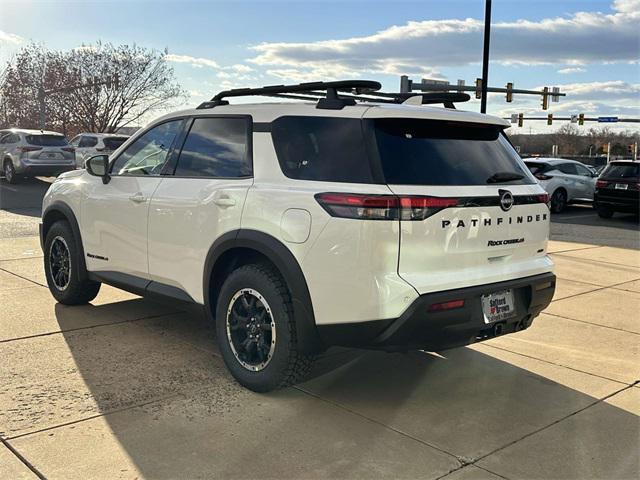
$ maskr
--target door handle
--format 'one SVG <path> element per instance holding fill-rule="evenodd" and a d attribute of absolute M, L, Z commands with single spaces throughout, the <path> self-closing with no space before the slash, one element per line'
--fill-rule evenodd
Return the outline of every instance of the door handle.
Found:
<path fill-rule="evenodd" d="M 146 199 L 141 192 L 139 192 L 129 197 L 130 200 L 136 203 L 142 203 L 146 201 Z"/>
<path fill-rule="evenodd" d="M 221 207 L 228 207 L 235 206 L 236 204 L 236 200 L 227 196 L 221 196 L 217 198 L 213 200 L 214 201 L 212 202 Z"/>

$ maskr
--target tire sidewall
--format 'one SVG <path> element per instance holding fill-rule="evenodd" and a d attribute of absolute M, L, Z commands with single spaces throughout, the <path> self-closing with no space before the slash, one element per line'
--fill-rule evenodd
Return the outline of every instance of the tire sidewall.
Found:
<path fill-rule="evenodd" d="M 224 361 L 233 376 L 244 386 L 254 391 L 263 392 L 275 389 L 280 385 L 285 377 L 289 362 L 291 335 L 289 325 L 291 321 L 290 310 L 287 305 L 288 299 L 284 297 L 270 276 L 261 269 L 252 266 L 241 268 L 231 273 L 223 285 L 218 296 L 218 301 L 215 312 L 215 323 L 217 340 Z M 227 312 L 231 298 L 240 290 L 250 288 L 255 290 L 263 296 L 269 305 L 276 330 L 276 343 L 273 355 L 266 367 L 259 371 L 251 371 L 242 366 L 236 358 L 230 346 L 226 328 Z"/>
<path fill-rule="evenodd" d="M 13 166 L 12 162 L 9 160 L 5 160 L 3 167 L 3 173 L 5 177 L 5 179 L 8 183 L 12 184 L 16 183 L 16 178 L 15 169 Z M 7 175 L 8 172 L 10 172 L 10 175 Z"/>
<path fill-rule="evenodd" d="M 66 222 L 59 221 L 53 224 L 49 229 L 46 236 L 44 247 L 44 259 L 45 275 L 49 289 L 52 294 L 58 301 L 63 303 L 72 296 L 74 291 L 77 289 L 80 282 L 79 275 L 79 256 L 71 229 Z M 69 283 L 65 290 L 59 290 L 55 285 L 51 277 L 49 257 L 53 240 L 58 236 L 62 237 L 67 245 L 69 251 L 70 267 L 70 276 Z"/>
<path fill-rule="evenodd" d="M 551 203 L 553 213 L 560 213 L 566 208 L 567 202 L 567 195 L 563 190 L 559 189 L 554 192 L 552 196 Z M 561 197 L 563 201 L 561 205 L 558 205 L 557 200 Z"/>

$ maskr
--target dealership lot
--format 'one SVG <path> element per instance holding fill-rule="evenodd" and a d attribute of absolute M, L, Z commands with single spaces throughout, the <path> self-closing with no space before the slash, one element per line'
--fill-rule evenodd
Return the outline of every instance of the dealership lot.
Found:
<path fill-rule="evenodd" d="M 18 186 L 0 186 L 0 478 L 262 478 L 431 478 L 464 479 L 487 478 L 639 478 L 640 388 L 640 256 L 637 220 L 624 215 L 601 221 L 589 207 L 573 207 L 553 219 L 550 251 L 557 265 L 558 285 L 553 304 L 525 331 L 470 347 L 436 353 L 393 354 L 334 349 L 323 355 L 310 380 L 296 387 L 261 396 L 235 385 L 219 357 L 212 332 L 197 309 L 146 300 L 106 286 L 91 305 L 76 308 L 57 305 L 46 289 L 37 234 L 40 200 L 48 184 L 36 179 Z"/>

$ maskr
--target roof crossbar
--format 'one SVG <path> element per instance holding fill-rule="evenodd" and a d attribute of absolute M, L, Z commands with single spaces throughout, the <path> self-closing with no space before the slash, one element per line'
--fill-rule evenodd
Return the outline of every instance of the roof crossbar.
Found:
<path fill-rule="evenodd" d="M 365 102 L 420 105 L 429 104 L 443 104 L 447 108 L 455 108 L 454 103 L 468 101 L 471 97 L 466 93 L 452 92 L 406 93 L 390 93 L 377 91 L 381 88 L 380 82 L 372 81 L 349 80 L 345 81 L 325 82 L 312 82 L 293 85 L 279 85 L 254 88 L 233 89 L 220 92 L 209 101 L 201 104 L 198 109 L 212 108 L 219 105 L 228 105 L 226 98 L 248 96 L 262 96 L 312 101 L 317 101 L 317 109 L 341 109 L 347 105 L 355 105 L 356 101 Z"/>

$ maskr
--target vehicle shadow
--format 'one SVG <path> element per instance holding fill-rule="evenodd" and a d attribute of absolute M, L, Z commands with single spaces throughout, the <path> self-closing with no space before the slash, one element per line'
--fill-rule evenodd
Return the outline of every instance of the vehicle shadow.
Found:
<path fill-rule="evenodd" d="M 0 180 L 0 210 L 2 210 L 21 215 L 40 217 L 41 213 L 42 200 L 53 179 L 48 177 L 37 177 L 33 178 L 22 179 L 19 183 L 11 185 L 4 181 L 4 179 Z"/>
<path fill-rule="evenodd" d="M 623 213 L 615 213 L 611 219 L 600 218 L 591 205 L 573 205 L 567 207 L 561 214 L 552 214 L 551 221 L 557 223 L 591 226 L 607 227 L 624 229 L 629 230 L 638 230 L 639 216 L 635 214 Z"/>
<path fill-rule="evenodd" d="M 461 464 L 438 448 L 463 459 L 476 459 L 505 446 L 596 402 L 596 398 L 581 391 L 577 379 L 565 381 L 567 373 L 535 361 L 535 368 L 522 368 L 506 356 L 501 359 L 466 347 L 437 354 L 418 353 L 402 354 L 335 349 L 322 356 L 311 378 L 300 386 L 266 394 L 256 394 L 239 387 L 227 372 L 213 344 L 213 331 L 198 311 L 77 330 L 77 317 L 70 308 L 56 305 L 55 313 L 71 358 L 64 367 L 80 377 L 88 392 L 66 391 L 57 379 L 48 386 L 50 402 L 64 401 L 67 395 L 90 397 L 94 405 L 80 413 L 86 418 L 101 413 L 103 417 L 54 430 L 40 440 L 55 470 L 42 469 L 44 476 L 115 476 L 126 475 L 147 478 L 258 478 L 365 477 L 374 476 L 409 477 L 437 476 Z M 586 427 L 568 432 L 552 432 L 551 441 L 562 445 L 562 459 L 545 457 L 545 462 L 516 476 L 571 477 L 637 478 L 638 416 L 603 402 L 598 409 L 598 421 L 586 421 Z M 535 464 L 538 453 L 535 449 L 511 453 L 509 464 Z M 115 306 L 85 306 L 97 315 Z M 535 445 L 542 453 L 555 445 Z"/>

